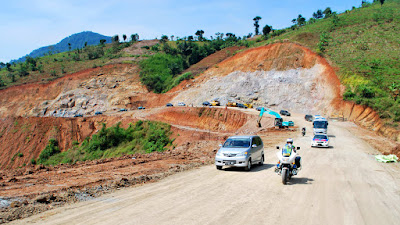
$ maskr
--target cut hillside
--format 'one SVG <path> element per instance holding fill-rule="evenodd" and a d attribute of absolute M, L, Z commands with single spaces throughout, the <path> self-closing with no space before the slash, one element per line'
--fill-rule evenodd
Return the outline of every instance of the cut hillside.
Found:
<path fill-rule="evenodd" d="M 251 49 L 238 53 L 232 57 L 223 61 L 207 71 L 192 82 L 192 87 L 185 90 L 178 94 L 172 101 L 173 103 L 183 101 L 188 104 L 201 105 L 202 102 L 218 98 L 223 106 L 229 101 L 234 101 L 246 103 L 252 103 L 260 106 L 284 108 L 305 113 L 315 113 L 322 112 L 329 114 L 333 109 L 329 107 L 333 102 L 341 99 L 341 90 L 340 83 L 333 70 L 325 60 L 309 50 L 299 45 L 288 43 L 282 43 Z"/>

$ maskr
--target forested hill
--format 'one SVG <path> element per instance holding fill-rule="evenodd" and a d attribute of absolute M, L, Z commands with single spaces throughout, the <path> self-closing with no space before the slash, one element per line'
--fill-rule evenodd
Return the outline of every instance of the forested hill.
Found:
<path fill-rule="evenodd" d="M 87 45 L 95 45 L 99 44 L 101 39 L 105 39 L 107 41 L 104 43 L 111 43 L 111 37 L 102 35 L 94 32 L 88 31 L 77 33 L 65 38 L 58 43 L 54 45 L 45 46 L 40 48 L 33 51 L 27 55 L 34 58 L 43 56 L 50 53 L 52 54 L 57 53 L 69 51 L 70 49 L 73 50 L 79 48 L 83 48 L 87 42 Z M 25 56 L 17 60 L 14 60 L 10 62 L 21 62 L 25 61 Z"/>

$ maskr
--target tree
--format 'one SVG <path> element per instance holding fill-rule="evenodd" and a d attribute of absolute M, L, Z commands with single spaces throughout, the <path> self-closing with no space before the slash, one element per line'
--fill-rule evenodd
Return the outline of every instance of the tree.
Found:
<path fill-rule="evenodd" d="M 119 43 L 119 37 L 120 36 L 116 35 L 112 37 L 112 42 Z"/>
<path fill-rule="evenodd" d="M 197 36 L 198 36 L 198 40 L 201 41 L 203 40 L 203 36 L 204 32 L 203 30 L 196 30 L 198 31 L 194 34 Z"/>
<path fill-rule="evenodd" d="M 100 41 L 100 45 L 104 46 L 104 44 L 106 41 L 106 39 L 101 39 Z"/>
<path fill-rule="evenodd" d="M 193 36 L 188 36 L 187 40 L 188 38 L 188 41 L 193 41 L 194 40 Z"/>
<path fill-rule="evenodd" d="M 69 52 L 71 49 L 71 43 L 68 43 Z"/>
<path fill-rule="evenodd" d="M 297 20 L 296 19 L 292 19 L 291 23 L 292 22 L 294 24 L 296 24 Z"/>
<path fill-rule="evenodd" d="M 381 6 L 384 4 L 385 0 L 379 0 L 381 4 Z"/>
<path fill-rule="evenodd" d="M 169 40 L 167 35 L 162 35 L 161 38 L 160 42 L 163 43 L 165 43 Z"/>
<path fill-rule="evenodd" d="M 88 43 L 89 42 L 85 42 L 84 45 L 85 49 L 87 47 Z"/>
<path fill-rule="evenodd" d="M 313 13 L 313 18 L 318 19 L 320 19 L 324 17 L 322 10 L 318 9 L 320 10 L 316 10 L 318 11 Z"/>
<path fill-rule="evenodd" d="M 323 12 L 324 16 L 325 14 L 324 18 L 329 18 L 331 16 L 332 12 L 331 8 L 329 7 L 327 7 Z"/>
<path fill-rule="evenodd" d="M 5 84 L 1 77 L 0 78 L 0 87 L 4 87 L 5 85 Z"/>
<path fill-rule="evenodd" d="M 255 16 L 257 17 L 253 18 L 255 30 L 255 35 L 258 35 L 259 33 L 259 22 L 262 18 L 259 16 Z"/>
<path fill-rule="evenodd" d="M 297 19 L 296 22 L 297 20 L 297 25 L 300 26 L 304 25 L 306 21 L 304 17 L 300 14 L 299 14 Z"/>
<path fill-rule="evenodd" d="M 124 42 L 125 42 L 127 38 L 126 34 L 123 34 L 123 38 Z"/>
<path fill-rule="evenodd" d="M 11 81 L 12 83 L 16 82 L 16 78 L 14 74 L 12 73 L 8 73 L 7 76 Z"/>
<path fill-rule="evenodd" d="M 272 30 L 272 26 L 266 25 L 265 25 L 262 31 L 264 36 L 268 35 Z"/>
<path fill-rule="evenodd" d="M 11 64 L 10 63 L 6 63 L 6 67 L 7 71 L 12 72 Z"/>
<path fill-rule="evenodd" d="M 134 42 L 135 42 L 139 40 L 139 36 L 136 32 L 135 34 L 132 34 L 131 37 L 131 41 Z"/>
<path fill-rule="evenodd" d="M 36 59 L 33 58 L 29 56 L 28 56 L 24 59 L 26 59 L 26 63 L 29 68 L 33 71 L 36 71 L 37 69 L 36 67 L 37 63 Z"/>
<path fill-rule="evenodd" d="M 5 67 L 6 64 L 2 62 L 0 62 L 0 69 L 4 67 Z"/>
<path fill-rule="evenodd" d="M 19 76 L 21 77 L 25 77 L 25 76 L 29 75 L 27 68 L 28 67 L 24 64 L 22 63 L 18 64 L 20 65 L 20 67 L 18 71 L 17 71 Z"/>
<path fill-rule="evenodd" d="M 173 41 L 175 36 L 173 35 L 171 35 L 170 39 L 171 37 L 171 41 Z"/>

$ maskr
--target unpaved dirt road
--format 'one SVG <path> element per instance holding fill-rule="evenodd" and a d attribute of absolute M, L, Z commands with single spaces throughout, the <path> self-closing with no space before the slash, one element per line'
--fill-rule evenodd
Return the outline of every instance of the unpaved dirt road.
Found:
<path fill-rule="evenodd" d="M 171 176 L 161 181 L 134 188 L 128 188 L 92 200 L 55 209 L 21 220 L 11 222 L 11 224 L 158 224 L 309 224 L 400 224 L 400 168 L 398 164 L 382 164 L 375 161 L 373 155 L 378 153 L 362 140 L 347 130 L 354 125 L 347 122 L 330 122 L 329 131 L 332 147 L 328 149 L 310 148 L 311 133 L 311 123 L 306 123 L 300 114 L 293 120 L 301 126 L 307 126 L 308 133 L 305 137 L 295 136 L 295 145 L 301 147 L 300 155 L 302 156 L 303 168 L 286 186 L 281 183 L 281 178 L 273 172 L 277 160 L 275 156 L 276 149 L 269 145 L 265 149 L 266 160 L 264 166 L 256 166 L 249 172 L 232 168 L 221 171 L 216 170 L 214 166 L 206 166 Z"/>

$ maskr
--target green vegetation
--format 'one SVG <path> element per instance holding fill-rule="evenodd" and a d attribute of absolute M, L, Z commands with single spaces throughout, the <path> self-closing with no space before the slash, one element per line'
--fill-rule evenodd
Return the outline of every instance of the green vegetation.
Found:
<path fill-rule="evenodd" d="M 46 56 L 34 58 L 27 56 L 25 62 L 15 63 L 11 64 L 7 63 L 6 69 L 0 69 L 0 88 L 6 88 L 10 86 L 39 81 L 47 82 L 66 74 L 77 72 L 85 69 L 98 67 L 103 65 L 111 59 L 127 56 L 121 53 L 121 49 L 128 47 L 133 43 L 133 41 L 124 43 L 114 42 L 108 45 L 105 45 L 105 40 L 102 40 L 98 45 L 92 46 L 87 45 L 81 49 L 77 49 L 67 52 L 59 53 L 55 54 L 49 53 Z"/>
<path fill-rule="evenodd" d="M 50 139 L 44 150 L 40 153 L 38 161 L 41 164 L 46 164 L 47 160 L 51 157 L 59 153 L 60 153 L 60 151 L 58 145 L 58 141 L 54 139 Z"/>
<path fill-rule="evenodd" d="M 360 104 L 371 107 L 379 113 L 381 117 L 396 122 L 400 121 L 400 98 L 398 98 L 400 86 L 400 56 L 399 52 L 400 36 L 398 32 L 400 28 L 400 0 L 366 2 L 359 8 L 354 7 L 341 14 L 334 13 L 329 7 L 323 11 L 319 10 L 312 15 L 315 16 L 300 26 L 299 22 L 303 19 L 295 19 L 296 24 L 289 28 L 274 31 L 264 37 L 264 41 L 255 45 L 262 45 L 269 44 L 279 40 L 288 39 L 306 46 L 329 59 L 340 68 L 338 74 L 341 81 L 346 87 L 344 99 Z"/>
<path fill-rule="evenodd" d="M 224 48 L 237 45 L 249 45 L 249 42 L 242 40 L 231 33 L 226 33 L 226 38 L 222 38 L 223 34 L 218 34 L 217 38 L 212 40 L 207 40 L 202 36 L 205 31 L 199 30 L 195 34 L 204 42 L 194 42 L 192 36 L 190 36 L 186 39 L 168 43 L 168 37 L 163 34 L 161 41 L 162 44 L 158 44 L 151 47 L 151 50 L 158 53 L 147 58 L 140 62 L 141 72 L 140 74 L 142 83 L 148 87 L 148 89 L 157 93 L 165 93 L 185 79 L 190 79 L 196 75 L 188 74 L 179 75 L 182 71 L 186 69 L 191 65 L 195 64 L 204 58 L 213 53 Z"/>
<path fill-rule="evenodd" d="M 52 138 L 40 155 L 37 163 L 47 165 L 56 165 L 62 163 L 74 163 L 78 161 L 95 160 L 95 159 L 117 157 L 130 154 L 139 153 L 150 153 L 155 151 L 160 152 L 164 151 L 166 147 L 172 145 L 173 139 L 170 138 L 171 134 L 170 125 L 161 122 L 143 121 L 139 121 L 134 124 L 130 124 L 128 128 L 121 128 L 119 123 L 108 129 L 104 123 L 101 130 L 90 138 L 87 138 L 80 146 L 75 143 L 72 148 L 65 152 L 60 153 L 56 141 Z M 34 164 L 33 159 L 30 163 Z"/>

